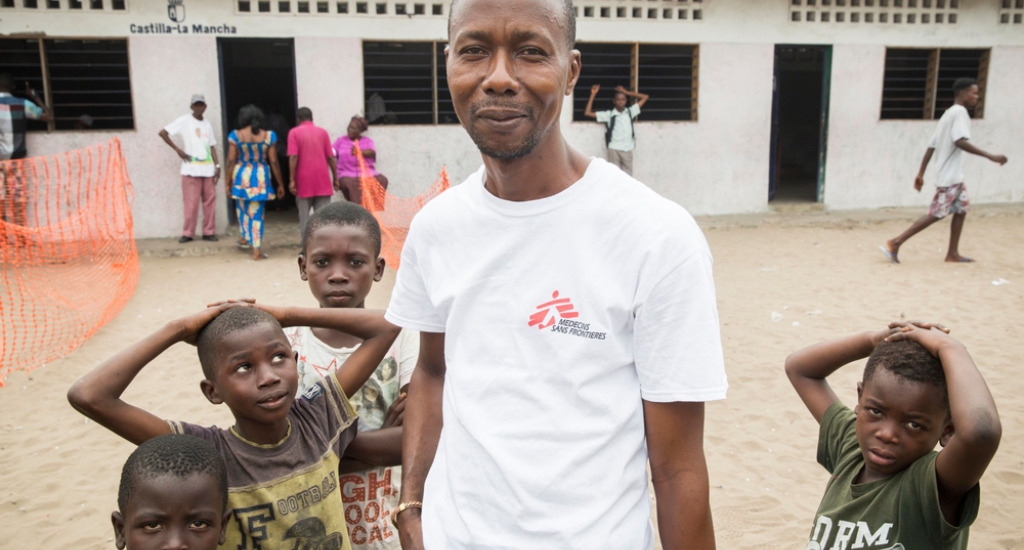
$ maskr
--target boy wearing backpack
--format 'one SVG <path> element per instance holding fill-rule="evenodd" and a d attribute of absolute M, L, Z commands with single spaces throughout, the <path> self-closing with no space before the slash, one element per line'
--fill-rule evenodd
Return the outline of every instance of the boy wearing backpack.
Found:
<path fill-rule="evenodd" d="M 628 91 L 623 86 L 616 86 L 613 102 L 614 109 L 596 112 L 592 110 L 594 100 L 600 88 L 600 84 L 594 84 L 591 89 L 591 93 L 584 114 L 606 125 L 605 139 L 607 148 L 607 158 L 609 162 L 617 166 L 627 174 L 632 175 L 633 153 L 635 146 L 635 131 L 633 125 L 634 121 L 640 113 L 641 108 L 650 97 L 646 94 Z M 628 97 L 636 98 L 637 102 L 627 108 Z"/>

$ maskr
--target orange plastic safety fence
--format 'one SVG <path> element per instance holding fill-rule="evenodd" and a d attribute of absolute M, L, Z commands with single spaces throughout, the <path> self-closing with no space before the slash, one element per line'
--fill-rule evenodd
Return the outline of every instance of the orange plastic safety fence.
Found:
<path fill-rule="evenodd" d="M 65 355 L 82 344 L 121 310 L 134 292 L 138 281 L 139 260 L 132 234 L 131 205 L 132 189 L 118 139 L 106 143 L 53 156 L 0 162 L 0 330 L 0 386 L 11 371 L 33 369 Z"/>
<path fill-rule="evenodd" d="M 450 187 L 450 183 L 444 166 L 436 181 L 423 193 L 415 197 L 409 198 L 398 197 L 387 192 L 373 175 L 369 174 L 365 161 L 360 150 L 355 148 L 358 163 L 360 170 L 360 184 L 362 199 L 362 206 L 374 214 L 381 228 L 382 238 L 381 256 L 385 259 L 387 265 L 397 270 L 400 264 L 401 252 L 413 217 L 425 204 Z"/>

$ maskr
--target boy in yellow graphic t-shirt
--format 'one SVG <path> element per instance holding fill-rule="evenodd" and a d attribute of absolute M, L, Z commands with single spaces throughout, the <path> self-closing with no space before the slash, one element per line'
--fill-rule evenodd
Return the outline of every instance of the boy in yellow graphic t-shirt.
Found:
<path fill-rule="evenodd" d="M 233 511 L 221 548 L 291 549 L 300 543 L 323 549 L 350 550 L 337 469 L 343 457 L 374 462 L 379 445 L 374 432 L 357 433 L 356 415 L 345 395 L 359 389 L 378 365 L 399 332 L 378 312 L 365 310 L 281 308 L 246 301 L 218 303 L 196 314 L 174 321 L 100 365 L 70 388 L 68 397 L 74 408 L 131 442 L 141 443 L 164 434 L 182 433 L 206 439 L 216 446 L 227 467 L 229 506 Z M 229 430 L 166 420 L 122 401 L 120 396 L 141 369 L 172 345 L 182 341 L 196 344 L 205 379 L 200 382 L 203 393 L 212 404 L 227 404 L 236 422 Z M 298 375 L 295 358 L 281 325 L 327 327 L 363 337 L 363 344 L 329 377 L 309 387 L 297 399 Z"/>

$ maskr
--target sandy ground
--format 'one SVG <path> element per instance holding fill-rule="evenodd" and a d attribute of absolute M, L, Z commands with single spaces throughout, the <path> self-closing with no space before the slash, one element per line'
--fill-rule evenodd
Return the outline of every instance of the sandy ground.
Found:
<path fill-rule="evenodd" d="M 725 351 L 731 387 L 728 400 L 708 405 L 705 446 L 710 466 L 711 496 L 719 549 L 802 548 L 828 475 L 815 462 L 816 425 L 790 387 L 781 369 L 787 353 L 821 339 L 884 326 L 889 320 L 915 318 L 942 321 L 968 346 L 994 393 L 1003 421 L 1003 444 L 983 480 L 981 515 L 972 530 L 972 548 L 1024 548 L 1024 377 L 1019 372 L 1024 342 L 1018 335 L 1024 303 L 1024 255 L 1019 240 L 1024 231 L 1024 207 L 991 215 L 974 215 L 968 222 L 961 250 L 980 260 L 974 265 L 942 264 L 948 222 L 933 227 L 905 246 L 902 266 L 888 265 L 876 246 L 908 225 L 905 221 L 844 221 L 806 226 L 782 216 L 769 223 L 741 224 L 703 220 L 716 261 L 716 277 Z M 115 508 L 119 471 L 132 446 L 74 412 L 66 402 L 65 391 L 75 380 L 105 358 L 172 319 L 201 308 L 209 300 L 246 295 L 277 304 L 316 305 L 297 273 L 293 254 L 278 249 L 269 261 L 254 265 L 240 253 L 198 258 L 144 258 L 139 290 L 121 314 L 74 354 L 29 374 L 11 374 L 0 396 L 0 548 L 113 548 L 109 514 Z M 149 366 L 125 394 L 127 400 L 163 416 L 225 426 L 231 421 L 227 409 L 210 406 L 197 390 L 201 374 L 193 349 L 181 343 Z M 862 366 L 850 366 L 833 378 L 842 400 L 852 403 Z M 370 307 L 385 307 L 394 275 L 391 271 L 370 297 Z"/>

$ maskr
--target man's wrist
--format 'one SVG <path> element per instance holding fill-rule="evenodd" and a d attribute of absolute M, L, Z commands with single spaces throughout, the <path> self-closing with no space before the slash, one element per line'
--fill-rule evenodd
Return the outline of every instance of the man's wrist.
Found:
<path fill-rule="evenodd" d="M 398 505 L 391 514 L 392 524 L 397 528 L 401 528 L 402 521 L 406 522 L 414 520 L 421 520 L 422 510 L 422 503 L 418 501 L 405 501 Z"/>

